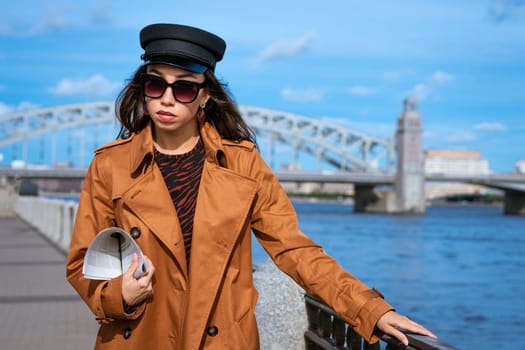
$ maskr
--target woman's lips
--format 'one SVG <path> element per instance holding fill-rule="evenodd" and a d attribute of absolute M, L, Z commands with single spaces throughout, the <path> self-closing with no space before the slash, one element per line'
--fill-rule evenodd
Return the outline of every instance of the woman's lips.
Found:
<path fill-rule="evenodd" d="M 175 115 L 169 112 L 165 111 L 158 111 L 157 114 L 158 119 L 163 122 L 169 122 L 173 121 L 176 117 Z"/>

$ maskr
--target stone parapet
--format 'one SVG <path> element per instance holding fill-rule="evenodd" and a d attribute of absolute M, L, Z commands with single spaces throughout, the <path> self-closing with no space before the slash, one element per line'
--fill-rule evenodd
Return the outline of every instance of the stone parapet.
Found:
<path fill-rule="evenodd" d="M 304 297 L 304 290 L 297 285 L 291 278 L 279 270 L 271 260 L 268 261 L 255 267 L 254 276 L 254 283 L 259 293 L 259 298 L 255 312 L 258 324 L 260 336 L 261 349 L 276 350 L 292 350 L 305 348 L 304 337 L 304 331 L 308 328 Z"/>
<path fill-rule="evenodd" d="M 2 181 L 0 184 L 0 217 L 11 217 L 15 216 L 15 212 L 13 208 L 13 204 L 16 199 L 16 195 L 13 190 L 6 182 Z"/>

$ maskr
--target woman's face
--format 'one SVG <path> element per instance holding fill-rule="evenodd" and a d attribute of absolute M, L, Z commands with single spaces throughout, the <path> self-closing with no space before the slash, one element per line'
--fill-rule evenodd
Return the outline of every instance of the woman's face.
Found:
<path fill-rule="evenodd" d="M 203 83 L 205 79 L 204 74 L 195 73 L 179 68 L 167 65 L 159 64 L 152 64 L 147 67 L 144 88 L 147 112 L 153 121 L 156 133 L 168 133 L 181 136 L 193 136 L 197 130 L 196 117 L 200 103 L 206 103 L 209 97 L 205 89 L 199 88 L 198 84 Z M 175 86 L 165 86 L 164 82 L 168 84 L 176 83 Z M 193 101 L 189 102 L 193 97 L 195 97 Z M 163 86 L 165 90 L 162 94 Z"/>

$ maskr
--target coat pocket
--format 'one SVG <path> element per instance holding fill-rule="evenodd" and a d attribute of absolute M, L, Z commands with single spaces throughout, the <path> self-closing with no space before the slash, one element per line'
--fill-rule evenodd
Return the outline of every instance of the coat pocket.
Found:
<path fill-rule="evenodd" d="M 259 349 L 259 337 L 257 324 L 253 308 L 250 308 L 241 318 L 239 321 L 234 322 L 235 333 L 238 331 L 239 339 L 243 344 L 243 349 Z"/>

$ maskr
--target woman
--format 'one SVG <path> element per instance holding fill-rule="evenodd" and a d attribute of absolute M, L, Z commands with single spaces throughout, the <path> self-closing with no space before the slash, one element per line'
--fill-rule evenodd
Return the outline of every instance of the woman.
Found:
<path fill-rule="evenodd" d="M 140 35 L 144 61 L 117 100 L 117 116 L 123 127 L 120 139 L 97 150 L 84 182 L 67 264 L 67 278 L 92 310 L 101 326 L 96 343 L 96 349 L 258 349 L 259 341 L 254 313 L 257 297 L 252 278 L 251 231 L 279 268 L 291 277 L 307 291 L 331 306 L 369 342 L 376 341 L 384 331 L 407 343 L 407 339 L 398 329 L 402 329 L 433 336 L 428 330 L 395 312 L 376 290 L 369 288 L 345 271 L 315 243 L 299 231 L 295 212 L 284 191 L 255 148 L 253 133 L 242 119 L 234 103 L 214 74 L 215 63 L 222 59 L 226 45 L 222 39 L 208 32 L 192 27 L 170 24 L 156 24 L 145 27 Z M 146 256 L 150 271 L 136 280 L 133 275 L 138 263 L 136 256 L 125 274 L 108 281 L 86 280 L 82 274 L 84 254 L 96 233 L 109 226 L 117 226 L 131 233 Z"/>

